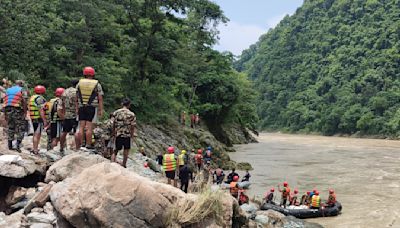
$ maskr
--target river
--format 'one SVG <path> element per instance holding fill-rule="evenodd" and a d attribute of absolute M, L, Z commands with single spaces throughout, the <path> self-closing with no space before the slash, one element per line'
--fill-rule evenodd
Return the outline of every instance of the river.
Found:
<path fill-rule="evenodd" d="M 249 195 L 262 196 L 269 189 L 283 183 L 283 181 L 288 181 L 291 189 L 298 188 L 301 196 L 305 191 L 317 188 L 321 194 L 322 199 L 327 199 L 329 189 L 333 188 L 337 194 L 337 198 L 343 205 L 342 214 L 336 217 L 311 219 L 307 221 L 316 222 L 326 227 L 400 227 L 400 205 L 399 201 L 400 191 L 400 141 L 368 139 L 359 139 L 336 137 L 313 136 L 278 134 L 262 133 L 258 139 L 260 143 L 236 146 L 237 152 L 230 154 L 231 159 L 240 162 L 250 162 L 255 170 L 250 172 L 252 176 L 251 180 L 252 184 Z M 276 197 L 277 202 L 280 197 Z"/>

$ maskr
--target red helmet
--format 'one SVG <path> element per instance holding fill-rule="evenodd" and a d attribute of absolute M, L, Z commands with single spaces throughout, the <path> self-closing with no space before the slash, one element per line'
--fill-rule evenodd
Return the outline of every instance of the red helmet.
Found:
<path fill-rule="evenodd" d="M 306 193 L 307 195 L 311 195 L 309 194 L 312 192 L 308 191 Z"/>
<path fill-rule="evenodd" d="M 46 88 L 45 87 L 41 85 L 38 85 L 34 88 L 34 92 L 37 94 L 45 94 L 46 92 Z"/>
<path fill-rule="evenodd" d="M 94 68 L 90 67 L 85 67 L 83 70 L 83 75 L 85 76 L 89 76 L 94 77 L 95 73 L 95 72 Z"/>
<path fill-rule="evenodd" d="M 238 181 L 239 180 L 239 176 L 234 176 L 233 179 L 233 181 Z"/>
<path fill-rule="evenodd" d="M 272 188 L 271 187 L 270 192 L 274 192 L 274 188 Z"/>
<path fill-rule="evenodd" d="M 285 181 L 283 184 L 284 187 L 287 187 L 288 186 L 288 182 Z"/>
<path fill-rule="evenodd" d="M 55 96 L 57 97 L 61 97 L 64 92 L 64 88 L 57 88 L 55 91 Z"/>
<path fill-rule="evenodd" d="M 198 149 L 198 154 L 202 154 L 202 149 Z"/>
<path fill-rule="evenodd" d="M 297 194 L 298 192 L 298 190 L 296 188 L 294 191 L 294 194 Z"/>
<path fill-rule="evenodd" d="M 329 191 L 329 194 L 333 194 L 334 192 L 333 188 L 332 190 L 331 188 Z"/>
<path fill-rule="evenodd" d="M 315 195 L 317 195 L 318 197 L 319 193 L 318 190 L 317 192 L 316 190 Z"/>
<path fill-rule="evenodd" d="M 317 189 L 314 188 L 313 191 L 314 195 L 317 191 Z"/>
<path fill-rule="evenodd" d="M 148 168 L 148 163 L 146 161 L 144 164 L 145 169 L 146 168 Z"/>
<path fill-rule="evenodd" d="M 174 153 L 175 150 L 174 147 L 170 146 L 172 147 L 168 147 L 168 152 L 170 153 Z"/>

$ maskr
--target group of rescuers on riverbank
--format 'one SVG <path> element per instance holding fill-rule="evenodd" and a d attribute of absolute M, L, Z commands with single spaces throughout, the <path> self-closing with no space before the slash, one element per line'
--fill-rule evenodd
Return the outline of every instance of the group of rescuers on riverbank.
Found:
<path fill-rule="evenodd" d="M 33 146 L 31 153 L 39 156 L 39 145 L 42 132 L 46 131 L 49 139 L 47 149 L 51 150 L 60 143 L 60 152 L 63 156 L 66 145 L 67 134 L 75 135 L 75 149 L 94 150 L 93 132 L 95 123 L 103 114 L 103 90 L 101 84 L 95 78 L 95 71 L 93 67 L 84 67 L 83 72 L 83 78 L 72 80 L 70 87 L 66 89 L 59 87 L 54 92 L 54 97 L 48 101 L 44 98 L 47 89 L 41 85 L 34 86 L 34 93 L 31 97 L 22 80 L 16 80 L 13 86 L 6 80 L 0 88 L 2 94 L 4 114 L 8 138 L 8 149 L 21 152 L 21 144 L 27 128 L 27 120 L 31 119 L 33 130 Z M 177 184 L 176 173 L 179 177 L 182 191 L 187 192 L 189 180 L 193 180 L 193 170 L 197 173 L 203 170 L 212 175 L 214 183 L 222 184 L 225 178 L 223 171 L 220 167 L 216 169 L 211 168 L 212 154 L 212 148 L 194 150 L 188 153 L 184 150 L 176 157 L 175 148 L 170 146 L 165 154 L 158 155 L 157 160 L 168 180 L 168 184 L 173 184 L 176 188 Z M 130 109 L 131 101 L 126 97 L 121 104 L 121 108 L 113 112 L 103 125 L 102 141 L 103 155 L 115 163 L 117 152 L 123 149 L 123 161 L 119 163 L 125 168 L 133 140 L 136 136 L 136 116 Z M 308 192 L 297 203 L 297 188 L 292 195 L 286 181 L 283 188 L 278 190 L 282 193 L 281 206 L 285 207 L 288 200 L 290 205 L 307 205 L 314 209 L 323 206 L 318 191 Z M 239 176 L 233 169 L 227 178 L 226 184 L 229 184 L 230 193 L 239 200 L 242 192 L 238 184 Z M 326 206 L 333 206 L 336 201 L 335 193 L 331 189 Z M 273 203 L 274 190 L 273 187 L 264 199 L 268 203 Z M 249 181 L 250 177 L 248 169 L 242 181 Z M 143 146 L 139 151 L 145 155 Z M 189 164 L 193 164 L 197 168 L 192 168 Z M 16 138 L 16 144 L 13 143 Z"/>

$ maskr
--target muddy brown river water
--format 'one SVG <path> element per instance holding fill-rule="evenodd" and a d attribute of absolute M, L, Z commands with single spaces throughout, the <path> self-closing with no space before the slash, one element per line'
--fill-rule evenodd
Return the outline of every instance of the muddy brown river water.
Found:
<path fill-rule="evenodd" d="M 251 173 L 251 179 L 252 185 L 249 194 L 261 196 L 269 189 L 284 181 L 288 181 L 291 189 L 298 188 L 301 194 L 316 187 L 320 192 L 323 200 L 328 198 L 328 188 L 333 188 L 336 192 L 337 198 L 343 205 L 342 214 L 336 217 L 311 219 L 309 221 L 318 223 L 326 227 L 400 227 L 400 141 L 314 136 L 275 134 L 263 133 L 258 139 L 260 143 L 237 146 L 237 152 L 229 154 L 232 159 L 239 162 L 250 162 L 254 169 Z M 280 197 L 276 197 L 277 202 Z"/>

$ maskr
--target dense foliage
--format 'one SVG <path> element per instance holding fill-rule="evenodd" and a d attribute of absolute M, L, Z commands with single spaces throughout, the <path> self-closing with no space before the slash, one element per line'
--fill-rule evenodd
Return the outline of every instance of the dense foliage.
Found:
<path fill-rule="evenodd" d="M 339 133 L 350 134 L 358 133 L 362 134 L 394 136 L 398 134 L 400 119 L 400 17 L 400 0 L 306 0 L 293 16 L 287 16 L 277 27 L 261 37 L 259 42 L 243 53 L 240 60 L 236 62 L 236 68 L 247 72 L 256 82 L 257 88 L 261 94 L 258 106 L 263 128 L 305 132 L 321 132 L 327 135 Z"/>
<path fill-rule="evenodd" d="M 46 1 L 2 0 L 0 6 L 0 76 L 6 76 L 12 79 L 23 78 L 32 86 L 36 84 L 43 84 L 51 90 L 60 85 L 66 87 L 71 78 L 81 77 L 83 67 L 89 65 L 94 67 L 105 91 L 105 104 L 108 111 L 117 107 L 120 99 L 126 96 L 133 100 L 133 108 L 142 122 L 158 123 L 173 118 L 177 119 L 182 110 L 193 113 L 198 112 L 207 123 L 239 122 L 246 126 L 253 126 L 256 120 L 255 107 L 252 103 L 256 97 L 249 81 L 232 69 L 232 58 L 230 54 L 224 54 L 214 51 L 211 47 L 215 44 L 218 33 L 216 26 L 227 21 L 218 5 L 208 0 L 50 0 Z"/>

